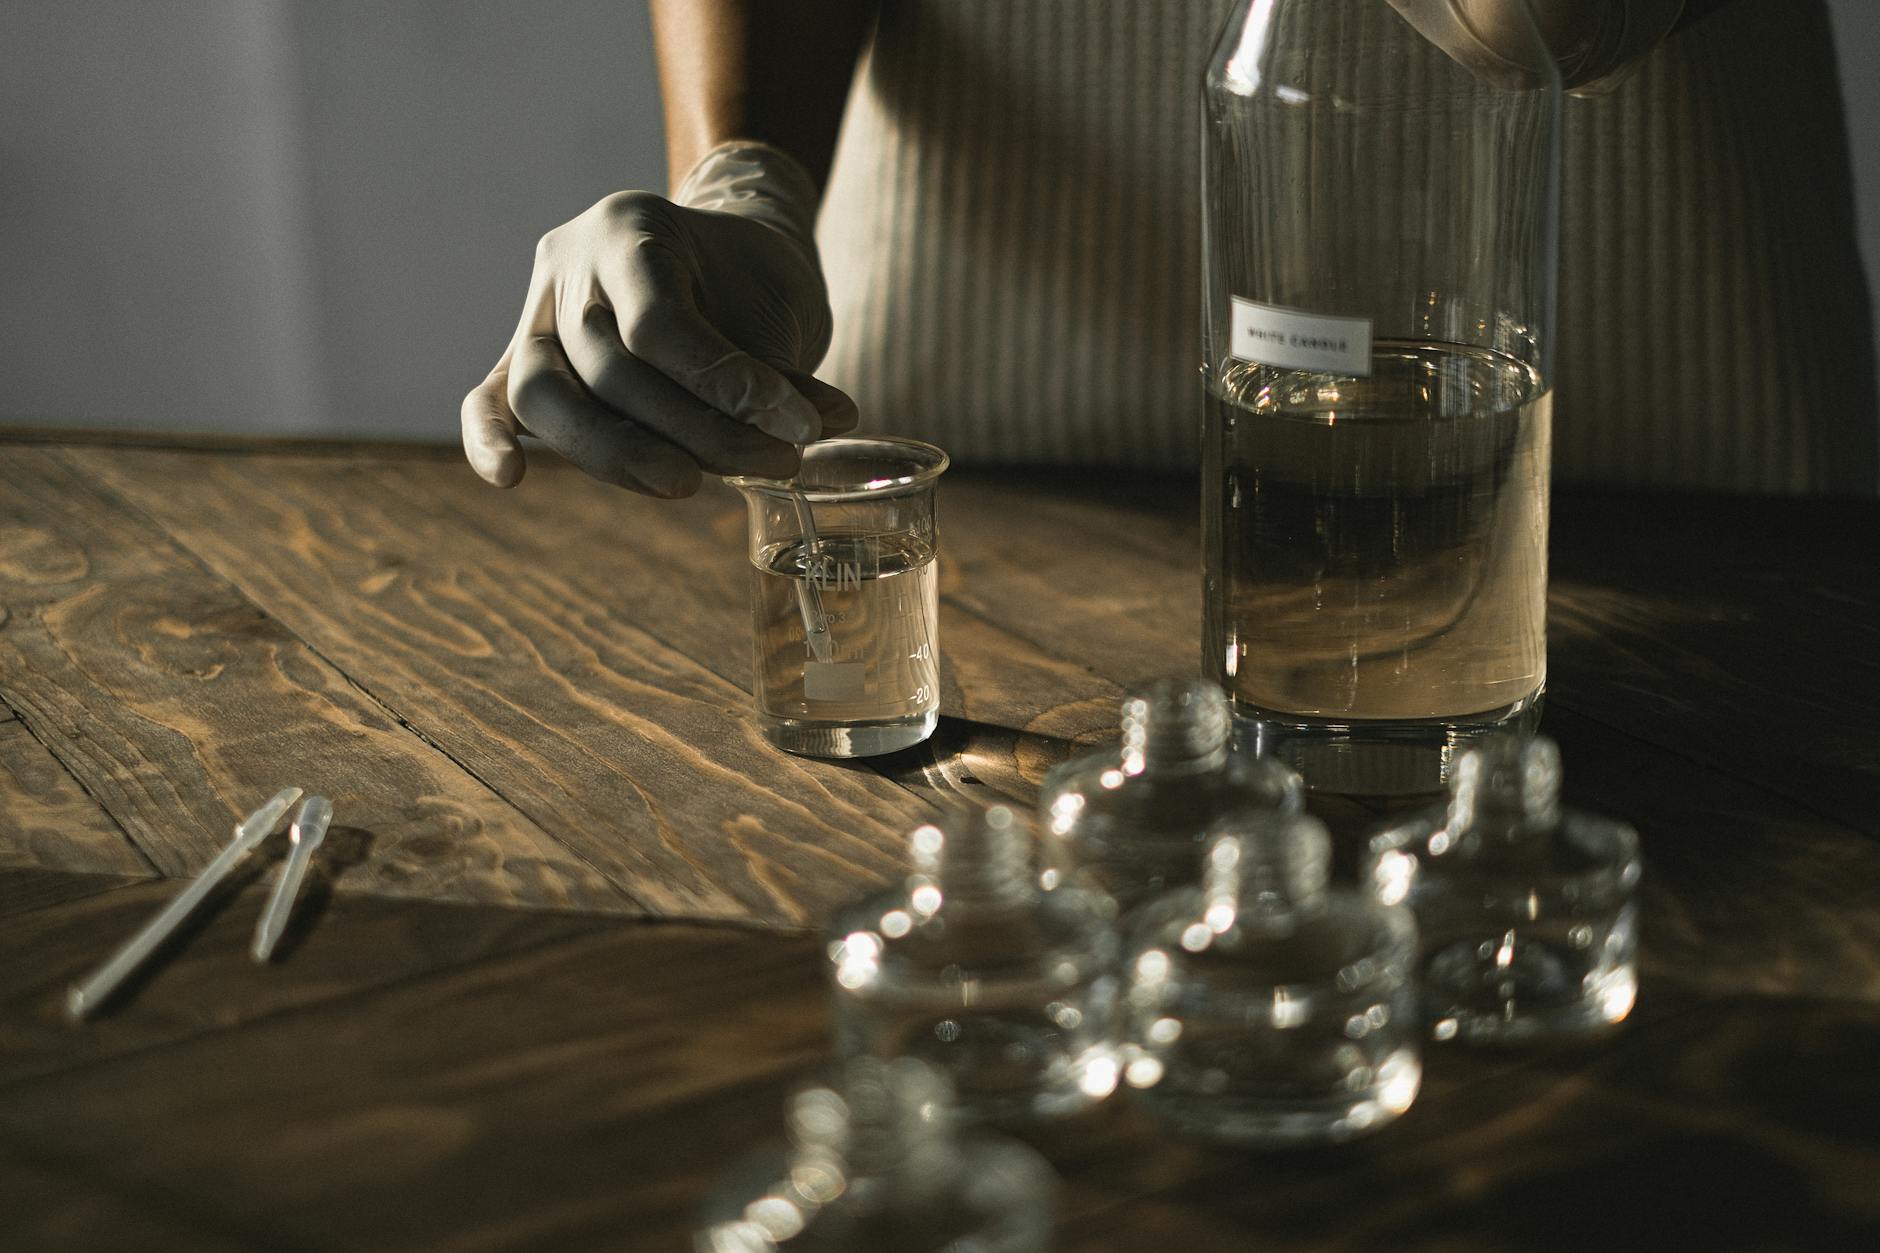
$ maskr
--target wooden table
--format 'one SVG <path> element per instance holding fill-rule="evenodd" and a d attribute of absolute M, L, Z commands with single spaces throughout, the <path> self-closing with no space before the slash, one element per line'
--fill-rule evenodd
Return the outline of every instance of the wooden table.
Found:
<path fill-rule="evenodd" d="M 267 444 L 135 446 L 15 430 L 0 450 L 0 1248 L 678 1248 L 696 1196 L 729 1157 L 777 1130 L 781 1096 L 825 1054 L 816 924 L 833 906 L 896 872 L 904 832 L 952 795 L 1031 801 L 1046 768 L 1108 733 L 1121 692 L 1151 677 L 1194 670 L 1198 615 L 1192 483 L 958 472 L 942 485 L 944 721 L 931 746 L 865 765 L 794 760 L 762 742 L 750 713 L 742 508 L 725 489 L 663 505 L 597 486 L 543 455 L 514 494 L 484 488 L 449 450 Z M 1570 801 L 1627 817 L 1643 830 L 1648 861 L 1642 1001 L 1628 1029 L 1600 1047 L 1519 1055 L 1433 1051 L 1423 1099 L 1398 1126 L 1342 1150 L 1266 1159 L 1208 1154 L 1161 1138 L 1126 1106 L 1039 1139 L 1060 1167 L 1063 1249 L 1405 1246 L 1464 1248 L 1880 1246 L 1880 503 L 1563 493 L 1556 516 L 1547 728 L 1564 747 Z M 265 856 L 109 1017 L 75 1028 L 60 1017 L 61 992 L 212 855 L 237 815 L 289 781 L 334 797 L 338 821 L 279 963 L 256 969 L 244 951 L 265 886 Z M 1373 816 L 1351 802 L 1322 802 L 1345 841 Z"/>

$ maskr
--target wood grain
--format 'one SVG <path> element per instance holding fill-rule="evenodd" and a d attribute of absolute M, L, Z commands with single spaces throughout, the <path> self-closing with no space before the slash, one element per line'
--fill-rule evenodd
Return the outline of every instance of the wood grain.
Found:
<path fill-rule="evenodd" d="M 98 1174 L 95 1163 L 82 1168 L 25 1156 L 16 1145 L 0 1144 L 0 1215 L 5 1215 L 4 1230 L 10 1248 L 47 1253 L 94 1253 L 98 1250 L 129 1247 L 152 1250 L 187 1249 L 195 1253 L 242 1253 L 258 1246 L 246 1233 L 226 1231 L 187 1213 L 188 1203 L 173 1196 L 132 1196 Z"/>
<path fill-rule="evenodd" d="M 1543 1059 L 1457 1090 L 1449 1100 L 1420 1101 L 1400 1123 L 1368 1140 L 1325 1153 L 1252 1156 L 1190 1154 L 1157 1169 L 1179 1175 L 1144 1201 L 1072 1216 L 1060 1234 L 1066 1250 L 1131 1250 L 1164 1245 L 1208 1253 L 1249 1247 L 1315 1249 L 1387 1247 L 1528 1249 L 1865 1247 L 1880 1230 L 1880 1199 L 1871 1187 L 1880 1156 L 1872 1124 L 1849 1109 L 1837 1087 L 1798 1076 L 1856 1073 L 1862 1051 L 1880 1047 L 1880 1017 L 1872 1007 L 1783 1005 L 1788 1022 L 1771 1021 L 1777 1007 L 1753 997 L 1703 1003 L 1627 1033 L 1600 1051 Z M 1772 1109 L 1747 1086 L 1706 1083 L 1708 1070 L 1745 1078 L 1767 1066 L 1785 1103 Z"/>
<path fill-rule="evenodd" d="M 929 811 L 919 799 L 863 768 L 791 758 L 762 742 L 744 692 L 640 624 L 642 613 L 688 644 L 728 637 L 747 647 L 749 627 L 743 599 L 714 605 L 694 598 L 713 576 L 642 556 L 615 564 L 611 546 L 572 543 L 534 499 L 512 497 L 502 533 L 445 508 L 440 482 L 401 480 L 399 466 L 374 471 L 258 459 L 143 462 L 128 453 L 106 465 L 88 452 L 87 468 L 152 516 L 451 755 L 661 913 L 799 923 L 819 916 L 899 864 L 905 833 Z M 168 501 L 153 485 L 184 468 L 200 486 L 187 502 Z M 615 529 L 638 527 L 631 498 L 615 491 Z M 226 535 L 230 517 L 259 519 L 262 537 Z M 531 530 L 547 533 L 538 550 L 520 536 Z"/>
<path fill-rule="evenodd" d="M 1880 835 L 1880 740 L 1871 729 L 1880 692 L 1880 501 L 1700 497 L 1645 498 L 1589 495 L 1564 499 L 1554 518 L 1554 592 L 1550 602 L 1550 699 L 1626 732 L 1759 784 L 1871 835 Z"/>
<path fill-rule="evenodd" d="M 235 820 L 288 781 L 333 797 L 340 825 L 367 847 L 345 875 L 344 887 L 442 899 L 505 900 L 630 910 L 631 900 L 433 747 L 424 743 L 224 580 L 204 571 L 153 528 L 133 517 L 47 451 L 11 447 L 0 461 L 0 600 L 11 612 L 0 632 L 0 695 L 164 875 L 192 874 L 220 848 Z"/>
<path fill-rule="evenodd" d="M 241 1031 L 219 1032 L 7 1088 L 0 1104 L 0 1146 L 91 1167 L 141 1192 L 183 1194 L 232 1229 L 254 1233 L 258 1243 L 340 1248 L 671 1247 L 697 1199 L 697 1186 L 733 1154 L 776 1132 L 783 1086 L 819 1058 L 825 1042 L 821 975 L 809 937 L 613 921 L 606 931 L 255 1021 Z M 82 1210 L 87 1197 L 77 1188 L 57 1204 Z"/>
<path fill-rule="evenodd" d="M 1548 710 L 1542 727 L 1562 745 L 1567 803 L 1623 818 L 1640 830 L 1644 859 L 1642 946 L 1644 976 L 1665 975 L 1724 994 L 1743 992 L 1840 996 L 1880 1003 L 1880 844 L 1845 823 L 1808 810 L 1737 774 L 1699 765 L 1669 751 L 1557 706 Z"/>
<path fill-rule="evenodd" d="M 699 1197 L 731 1159 L 777 1131 L 780 1098 L 822 1055 L 825 998 L 814 940 L 750 931 L 604 921 L 602 930 L 303 1008 L 7 1088 L 0 1106 L 0 1146 L 89 1168 L 144 1195 L 181 1194 L 222 1228 L 319 1247 L 678 1247 Z M 1063 1175 L 1063 1249 L 1139 1248 L 1176 1238 L 1197 1249 L 1433 1246 L 1579 1248 L 1640 1241 L 1683 1247 L 1785 1246 L 1784 1232 L 1857 1243 L 1880 1219 L 1870 1182 L 1880 1165 L 1872 1084 L 1847 1086 L 1880 1044 L 1880 1007 L 1852 1002 L 1707 997 L 1667 985 L 1626 1032 L 1602 1045 L 1535 1055 L 1433 1050 L 1427 1092 L 1401 1124 L 1350 1147 L 1298 1155 L 1225 1156 L 1171 1140 L 1125 1103 L 1096 1134 L 1041 1139 Z M 87 1196 L 77 1187 L 38 1206 L 83 1211 Z"/>
<path fill-rule="evenodd" d="M 102 808 L 8 709 L 8 718 L 0 723 L 0 868 L 47 868 L 124 876 L 147 876 L 157 872 Z"/>
<path fill-rule="evenodd" d="M 905 833 L 931 813 L 927 800 L 866 768 L 789 758 L 761 741 L 745 693 L 749 632 L 741 507 L 725 493 L 677 503 L 653 503 L 580 479 L 565 467 L 540 466 L 513 496 L 426 466 L 311 466 L 289 459 L 234 459 L 84 450 L 77 463 L 122 494 L 498 791 L 665 914 L 812 922 L 901 864 Z M 1004 638 L 974 646 L 950 619 L 943 651 L 952 661 L 948 691 L 961 715 L 1018 721 L 1023 739 L 994 736 L 975 771 L 1009 793 L 1030 789 L 1078 735 L 1113 721 L 1116 691 L 1096 677 Z M 160 490 L 171 474 L 187 474 L 197 487 L 186 502 Z M 259 529 L 233 533 L 230 518 L 258 519 Z"/>
<path fill-rule="evenodd" d="M 944 724 L 932 744 L 864 767 L 802 762 L 770 752 L 750 729 L 742 509 L 721 489 L 675 505 L 637 501 L 540 457 L 516 494 L 484 489 L 447 453 L 327 447 L 310 453 L 93 447 L 0 452 L 0 692 L 27 720 L 0 719 L 0 814 L 42 815 L 1 828 L 0 953 L 0 1202 L 29 1249 L 123 1243 L 127 1231 L 190 1247 L 681 1247 L 696 1199 L 732 1157 L 777 1131 L 782 1095 L 823 1056 L 826 1020 L 818 941 L 809 934 L 326 894 L 275 969 L 255 970 L 243 954 L 261 884 L 241 884 L 109 1018 L 76 1032 L 56 1018 L 58 991 L 174 886 L 46 867 L 112 855 L 104 834 L 124 830 L 172 873 L 160 816 L 213 810 L 220 827 L 282 752 L 250 705 L 286 696 L 294 743 L 319 742 L 369 790 L 388 777 L 386 828 L 415 820 L 396 796 L 479 796 L 549 848 L 567 847 L 660 909 L 775 924 L 802 921 L 897 868 L 904 825 L 956 794 L 1030 799 L 1047 766 L 1108 735 L 1127 687 L 1193 666 L 1195 593 L 1192 483 L 1025 473 L 950 476 L 942 489 Z M 1605 1043 L 1533 1054 L 1431 1050 L 1424 1096 L 1401 1124 L 1347 1149 L 1290 1156 L 1228 1156 L 1173 1142 L 1128 1104 L 1035 1137 L 1063 1173 L 1061 1249 L 1867 1247 L 1880 1243 L 1880 1099 L 1871 1060 L 1880 1053 L 1880 850 L 1873 808 L 1880 750 L 1861 715 L 1880 701 L 1872 504 L 1565 495 L 1557 506 L 1549 731 L 1564 747 L 1568 802 L 1632 820 L 1645 838 L 1643 997 L 1627 1029 Z M 377 828 L 333 869 L 342 885 L 434 895 L 464 882 L 459 843 L 407 846 L 415 870 L 401 886 L 376 880 Z M 1378 810 L 1321 798 L 1347 864 Z M 474 880 L 505 907 L 547 899 L 514 879 Z"/>
<path fill-rule="evenodd" d="M 1099 474 L 1092 482 L 1054 470 L 960 475 L 943 487 L 943 529 L 959 578 L 954 593 L 958 605 L 1045 650 L 1101 674 L 1119 689 L 1136 688 L 1155 679 L 1196 674 L 1201 616 L 1198 504 L 1194 483 L 1153 476 L 1137 481 Z"/>
<path fill-rule="evenodd" d="M 468 475 L 438 475 L 432 467 L 399 464 L 387 476 L 388 487 L 432 501 L 436 508 L 505 538 L 519 556 L 574 578 L 592 579 L 600 568 L 628 588 L 671 587 L 672 595 L 639 598 L 632 606 L 634 621 L 741 689 L 749 689 L 750 672 L 745 512 L 735 493 L 712 481 L 691 501 L 655 503 L 629 498 L 551 458 L 542 458 L 517 494 L 493 492 Z M 1043 770 L 1078 743 L 1114 733 L 1119 688 L 1100 674 L 975 613 L 965 550 L 950 539 L 949 485 L 940 488 L 942 714 L 959 722 L 950 740 L 976 756 L 976 775 L 1034 791 Z M 552 511 L 531 503 L 530 490 L 553 499 Z"/>
<path fill-rule="evenodd" d="M 521 557 L 571 575 L 600 573 L 631 589 L 662 588 L 670 593 L 633 602 L 634 619 L 720 676 L 747 688 L 750 674 L 745 508 L 734 492 L 711 480 L 697 496 L 684 502 L 649 502 L 592 481 L 556 459 L 542 458 L 517 493 L 492 492 L 469 475 L 439 475 L 433 467 L 404 463 L 388 468 L 387 484 L 488 532 L 503 535 Z M 1115 688 L 1098 673 L 981 618 L 967 601 L 969 550 L 951 542 L 950 485 L 943 479 L 940 502 L 943 656 L 951 669 L 942 712 L 974 724 L 1059 739 L 1101 729 L 1113 730 Z M 531 490 L 553 501 L 552 510 L 537 504 Z"/>
<path fill-rule="evenodd" d="M 257 966 L 248 954 L 254 929 L 283 853 L 266 845 L 96 1018 L 75 1026 L 64 1017 L 64 992 L 176 893 L 174 881 L 129 884 L 0 918 L 0 1092 L 23 1079 L 88 1066 L 104 1059 L 254 1022 L 491 957 L 595 933 L 609 924 L 603 915 L 403 901 L 332 892 L 336 860 L 348 856 L 344 836 L 333 836 L 310 872 L 272 966 Z M 78 884 L 95 884 L 101 877 L 69 875 Z"/>
<path fill-rule="evenodd" d="M 1880 502 L 1562 492 L 1551 529 L 1548 702 L 1724 773 L 1748 777 L 1801 806 L 1880 835 L 1880 741 L 1868 729 L 1880 696 Z M 1198 629 L 1198 530 L 1193 484 L 1185 478 L 1011 473 L 953 479 L 947 535 L 972 591 L 961 598 L 986 619 L 1045 641 L 1060 654 L 1125 687 L 1188 663 Z"/>
<path fill-rule="evenodd" d="M 1737 502 L 1712 501 L 1698 521 L 1648 528 L 1638 499 L 1567 501 L 1555 532 L 1557 567 L 1550 691 L 1544 728 L 1562 742 L 1571 801 L 1633 821 L 1644 832 L 1647 860 L 1646 966 L 1725 990 L 1806 988 L 1868 998 L 1880 991 L 1880 912 L 1872 908 L 1880 854 L 1860 833 L 1873 830 L 1872 790 L 1862 780 L 1880 757 L 1854 706 L 1880 707 L 1867 644 L 1842 668 L 1831 640 L 1865 640 L 1880 628 L 1880 600 L 1861 564 L 1870 535 L 1824 558 L 1812 531 L 1841 532 L 1871 510 L 1862 502 L 1756 502 L 1745 509 L 1754 527 L 1724 521 Z M 956 516 L 967 524 L 949 528 L 980 613 L 1022 624 L 1025 607 L 1052 602 L 1057 586 L 1072 589 L 1053 645 L 1126 684 L 1152 675 L 1139 661 L 1167 651 L 1171 629 L 1192 637 L 1191 600 L 1171 589 L 1168 619 L 1140 610 L 1142 592 L 1169 580 L 1167 552 L 1194 548 L 1192 497 L 1184 485 L 1143 479 L 1117 485 L 1098 502 L 1063 475 L 1009 475 L 955 483 Z M 1794 757 L 1744 730 L 1779 727 L 1779 736 L 1831 740 L 1828 759 L 1855 767 L 1835 777 L 1824 762 L 1790 773 Z M 1329 797 L 1312 801 L 1347 846 L 1377 820 Z M 1791 610 L 1808 622 L 1795 632 L 1818 643 L 1799 652 L 1772 622 Z M 996 547 L 990 531 L 1011 517 L 1024 546 Z M 1718 716 L 1722 697 L 1757 709 L 1757 720 Z M 1117 584 L 1116 612 L 1103 613 L 1105 584 Z M 1657 536 L 1642 553 L 1630 537 L 1635 528 Z M 1728 623 L 1714 638 L 1691 623 Z"/>

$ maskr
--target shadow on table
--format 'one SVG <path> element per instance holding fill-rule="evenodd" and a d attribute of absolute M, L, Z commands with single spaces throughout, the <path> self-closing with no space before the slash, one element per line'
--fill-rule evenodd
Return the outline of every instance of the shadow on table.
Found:
<path fill-rule="evenodd" d="M 1071 739 L 943 715 L 929 740 L 896 753 L 844 763 L 848 768 L 869 771 L 921 793 L 937 792 L 976 804 L 1012 803 L 1027 807 L 1036 802 L 1037 782 L 1045 771 L 1085 750 L 1087 746 Z"/>
<path fill-rule="evenodd" d="M 1188 522 L 1194 518 L 1197 508 L 1197 486 L 1193 472 L 1132 472 L 1109 468 L 1078 469 L 1063 467 L 973 467 L 955 473 L 979 485 L 1021 492 L 1028 496 L 1085 504 L 1101 503 L 1104 509 L 1151 515 Z"/>

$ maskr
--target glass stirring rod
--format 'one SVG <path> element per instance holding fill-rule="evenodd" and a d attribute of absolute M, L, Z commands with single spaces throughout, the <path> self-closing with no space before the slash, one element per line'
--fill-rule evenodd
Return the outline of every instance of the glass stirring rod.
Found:
<path fill-rule="evenodd" d="M 139 965 L 149 958 L 176 928 L 201 904 L 236 864 L 273 831 L 286 811 L 302 794 L 302 788 L 290 787 L 281 790 L 237 825 L 232 840 L 199 875 L 89 976 L 69 990 L 66 1007 L 68 1016 L 76 1022 L 93 1013 Z"/>
<path fill-rule="evenodd" d="M 291 846 L 256 929 L 250 953 L 257 963 L 266 964 L 282 935 L 313 853 L 324 839 L 333 815 L 331 803 L 326 797 L 318 795 L 306 799 L 295 817 L 289 831 Z"/>
<path fill-rule="evenodd" d="M 815 662 L 827 663 L 833 660 L 834 650 L 817 580 L 820 573 L 820 547 L 813 515 L 809 502 L 800 492 L 792 492 L 791 496 L 804 542 L 804 577 L 795 583 L 809 653 Z"/>

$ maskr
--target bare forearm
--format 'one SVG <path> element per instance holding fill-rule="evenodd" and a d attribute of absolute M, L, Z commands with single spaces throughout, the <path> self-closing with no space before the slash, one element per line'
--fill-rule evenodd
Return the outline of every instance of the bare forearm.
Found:
<path fill-rule="evenodd" d="M 877 0 L 650 0 L 664 108 L 670 185 L 675 189 L 699 158 L 727 139 L 752 139 L 775 145 L 800 161 L 820 186 L 827 179 L 851 76 L 874 17 Z"/>
<path fill-rule="evenodd" d="M 1460 62 L 1491 78 L 1504 71 L 1507 64 L 1527 64 L 1533 51 L 1532 33 L 1536 28 L 1556 61 L 1568 89 L 1593 90 L 1649 51 L 1670 32 L 1686 5 L 1686 0 L 1388 0 L 1420 32 Z"/>

